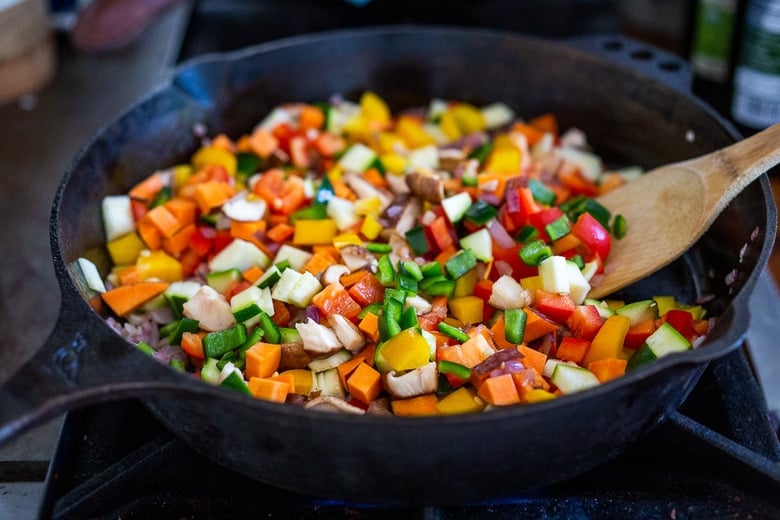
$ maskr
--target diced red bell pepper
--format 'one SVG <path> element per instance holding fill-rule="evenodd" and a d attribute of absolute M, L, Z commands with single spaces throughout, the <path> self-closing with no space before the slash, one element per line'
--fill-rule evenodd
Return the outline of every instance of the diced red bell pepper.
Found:
<path fill-rule="evenodd" d="M 522 187 L 515 190 L 509 190 L 506 194 L 506 202 L 505 206 L 507 214 L 514 224 L 516 228 L 520 228 L 528 222 L 530 216 L 543 210 L 534 199 L 530 188 Z"/>
<path fill-rule="evenodd" d="M 690 340 L 695 334 L 693 327 L 693 317 L 691 313 L 685 310 L 677 309 L 668 310 L 664 316 L 667 322 L 685 337 Z"/>
<path fill-rule="evenodd" d="M 590 260 L 597 253 L 602 260 L 607 258 L 611 247 L 611 239 L 609 233 L 606 228 L 591 215 L 586 212 L 579 216 L 577 220 L 572 227 L 571 231 L 581 242 L 586 257 Z"/>
<path fill-rule="evenodd" d="M 290 150 L 290 140 L 296 133 L 295 129 L 288 123 L 280 123 L 272 129 L 272 134 L 278 141 L 280 149 L 289 154 Z"/>
<path fill-rule="evenodd" d="M 443 216 L 437 216 L 426 228 L 426 235 L 429 239 L 429 242 L 435 245 L 440 252 L 455 243 L 454 231 L 448 223 L 447 219 Z"/>
<path fill-rule="evenodd" d="M 518 280 L 522 278 L 537 275 L 538 271 L 536 267 L 529 266 L 522 261 L 519 256 L 519 251 L 523 248 L 521 244 L 508 248 L 500 248 L 494 241 L 493 248 L 494 262 L 499 261 L 507 262 L 512 268 L 512 277 Z M 497 280 L 501 275 L 494 267 L 491 271 L 490 277 L 493 281 Z"/>
<path fill-rule="evenodd" d="M 215 232 L 210 228 L 198 227 L 190 238 L 189 247 L 196 253 L 201 256 L 207 255 L 211 250 L 213 246 L 213 238 L 208 237 Z"/>
<path fill-rule="evenodd" d="M 578 305 L 568 319 L 567 324 L 571 331 L 573 336 L 590 341 L 594 338 L 602 326 L 604 321 L 595 305 Z"/>
<path fill-rule="evenodd" d="M 544 228 L 564 215 L 564 213 L 557 207 L 552 207 L 536 212 L 529 216 L 528 223 L 539 231 L 540 238 L 546 242 L 550 241 L 549 236 Z"/>
<path fill-rule="evenodd" d="M 635 350 L 642 346 L 646 340 L 656 329 L 654 319 L 647 319 L 636 324 L 630 327 L 624 339 L 624 347 L 631 350 Z"/>
<path fill-rule="evenodd" d="M 211 253 L 213 255 L 215 255 L 221 251 L 234 240 L 229 231 L 230 230 L 217 230 L 215 236 L 213 240 L 213 245 Z"/>
<path fill-rule="evenodd" d="M 191 276 L 196 270 L 203 260 L 203 257 L 193 250 L 191 249 L 187 249 L 182 254 L 180 258 L 178 259 L 182 267 L 182 274 L 184 278 Z"/>
<path fill-rule="evenodd" d="M 289 145 L 290 151 L 290 155 L 293 165 L 299 168 L 307 168 L 311 165 L 311 160 L 309 156 L 309 145 L 305 137 L 296 135 L 290 139 Z"/>
<path fill-rule="evenodd" d="M 574 337 L 564 337 L 559 344 L 556 353 L 556 357 L 564 361 L 572 361 L 579 364 L 582 362 L 591 344 L 590 340 Z"/>
<path fill-rule="evenodd" d="M 383 302 L 385 289 L 384 287 L 375 276 L 369 274 L 363 277 L 357 282 L 349 288 L 348 292 L 353 299 L 362 306 L 365 306 L 374 303 Z"/>
<path fill-rule="evenodd" d="M 533 308 L 558 323 L 562 324 L 566 322 L 576 309 L 576 305 L 569 295 L 551 293 L 537 288 L 534 295 L 534 299 Z"/>

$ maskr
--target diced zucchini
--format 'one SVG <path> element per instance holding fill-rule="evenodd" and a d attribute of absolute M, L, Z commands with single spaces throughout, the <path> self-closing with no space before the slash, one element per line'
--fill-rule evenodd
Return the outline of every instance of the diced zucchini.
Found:
<path fill-rule="evenodd" d="M 250 242 L 236 238 L 209 261 L 209 269 L 212 271 L 224 271 L 230 269 L 236 269 L 243 271 L 253 266 L 257 265 L 265 269 L 269 266 L 270 260 L 266 254 L 256 246 Z"/>
<path fill-rule="evenodd" d="M 208 273 L 206 277 L 207 284 L 219 293 L 223 293 L 229 289 L 231 285 L 242 280 L 242 274 L 240 270 L 232 268 L 221 271 L 216 271 Z"/>
<path fill-rule="evenodd" d="M 360 106 L 356 103 L 348 101 L 343 101 L 339 103 L 340 104 L 328 106 L 326 110 L 326 121 L 325 126 L 327 131 L 339 135 L 341 134 L 345 125 L 348 120 L 360 112 Z"/>
<path fill-rule="evenodd" d="M 280 337 L 280 343 L 294 343 L 302 340 L 299 333 L 298 333 L 297 329 L 293 328 L 285 327 L 279 327 Z"/>
<path fill-rule="evenodd" d="M 543 290 L 551 293 L 566 294 L 570 294 L 569 273 L 566 257 L 555 255 L 542 260 L 539 264 L 538 271 L 542 281 Z"/>
<path fill-rule="evenodd" d="M 593 387 L 598 386 L 600 382 L 594 373 L 582 367 L 560 363 L 556 365 L 550 380 L 563 392 L 561 393 L 568 394 L 581 391 Z"/>
<path fill-rule="evenodd" d="M 126 195 L 111 195 L 103 198 L 101 205 L 102 217 L 106 239 L 106 243 L 134 231 L 135 227 L 130 197 Z"/>
<path fill-rule="evenodd" d="M 599 267 L 597 260 L 592 260 L 594 261 L 587 262 L 583 268 L 582 273 L 586 281 L 590 282 L 590 280 L 597 274 Z"/>
<path fill-rule="evenodd" d="M 260 311 L 265 312 L 272 316 L 274 312 L 270 289 L 261 289 L 255 286 L 251 286 L 232 297 L 230 301 L 231 309 L 237 322 L 244 323 L 245 326 L 250 327 L 258 323 L 260 319 Z"/>
<path fill-rule="evenodd" d="M 376 151 L 361 143 L 354 143 L 341 157 L 337 163 L 346 171 L 363 172 L 370 167 L 377 157 Z"/>
<path fill-rule="evenodd" d="M 632 326 L 636 325 L 641 322 L 650 319 L 655 319 L 658 317 L 657 312 L 657 304 L 651 299 L 632 302 L 615 309 L 615 313 L 629 318 Z"/>
<path fill-rule="evenodd" d="M 93 290 L 100 293 L 106 292 L 106 288 L 98 270 L 96 265 L 91 261 L 85 258 L 79 258 L 78 263 L 81 273 L 88 287 Z"/>
<path fill-rule="evenodd" d="M 289 262 L 289 267 L 297 271 L 301 271 L 303 268 L 313 256 L 312 254 L 304 250 L 285 244 L 279 248 L 276 256 L 273 261 L 274 265 L 279 264 L 285 261 Z"/>
<path fill-rule="evenodd" d="M 493 259 L 492 240 L 490 233 L 485 227 L 475 232 L 460 239 L 460 246 L 464 249 L 471 249 L 478 260 L 487 262 Z"/>
<path fill-rule="evenodd" d="M 300 277 L 287 296 L 288 302 L 293 304 L 301 308 L 306 307 L 311 301 L 314 296 L 323 289 L 323 288 L 317 278 L 313 276 L 310 272 L 306 271 Z"/>
<path fill-rule="evenodd" d="M 441 204 L 450 222 L 455 223 L 462 219 L 466 212 L 472 204 L 472 200 L 470 194 L 464 191 L 442 200 Z"/>
<path fill-rule="evenodd" d="M 496 102 L 485 106 L 480 109 L 487 129 L 495 129 L 506 125 L 512 122 L 516 117 L 514 112 L 507 104 L 500 102 Z"/>
<path fill-rule="evenodd" d="M 591 287 L 579 268 L 575 263 L 567 260 L 566 265 L 568 272 L 569 294 L 576 304 L 582 304 L 591 288 Z"/>
<path fill-rule="evenodd" d="M 603 168 L 601 160 L 597 155 L 577 148 L 569 147 L 564 147 L 557 151 L 558 155 L 565 160 L 578 166 L 583 177 L 592 182 L 597 181 L 602 174 Z"/>
<path fill-rule="evenodd" d="M 341 231 L 351 228 L 359 222 L 360 218 L 355 210 L 354 203 L 346 199 L 334 196 L 330 198 L 327 204 L 327 215 L 334 220 L 338 228 Z"/>
<path fill-rule="evenodd" d="M 314 382 L 312 390 L 313 392 L 315 388 L 321 393 L 319 395 L 339 397 L 343 398 L 347 396 L 342 385 L 336 368 L 331 368 L 331 369 L 315 373 L 313 378 Z"/>
<path fill-rule="evenodd" d="M 218 365 L 218 360 L 213 358 L 205 359 L 205 362 L 201 370 L 201 378 L 202 380 L 212 384 L 219 384 L 220 374 L 220 370 L 217 365 Z"/>
<path fill-rule="evenodd" d="M 256 286 L 262 289 L 269 288 L 278 282 L 281 277 L 281 271 L 274 264 L 256 281 Z"/>
<path fill-rule="evenodd" d="M 302 274 L 292 269 L 286 269 L 281 273 L 281 277 L 272 290 L 272 298 L 283 302 L 290 303 L 289 296 L 296 283 L 300 280 Z"/>
<path fill-rule="evenodd" d="M 586 305 L 594 305 L 603 319 L 606 319 L 615 314 L 614 310 L 611 309 L 606 302 L 599 300 L 586 298 L 583 303 Z"/>
<path fill-rule="evenodd" d="M 164 293 L 167 296 L 175 296 L 183 298 L 187 300 L 191 299 L 201 287 L 201 283 L 194 281 L 174 281 L 169 284 Z"/>
<path fill-rule="evenodd" d="M 645 342 L 633 355 L 629 360 L 626 368 L 627 372 L 668 354 L 685 351 L 691 348 L 691 343 L 670 324 L 666 321 L 648 337 Z"/>
<path fill-rule="evenodd" d="M 342 349 L 324 358 L 320 358 L 313 360 L 308 364 L 308 368 L 315 373 L 321 372 L 332 369 L 349 360 L 352 358 L 352 353 L 348 350 Z"/>

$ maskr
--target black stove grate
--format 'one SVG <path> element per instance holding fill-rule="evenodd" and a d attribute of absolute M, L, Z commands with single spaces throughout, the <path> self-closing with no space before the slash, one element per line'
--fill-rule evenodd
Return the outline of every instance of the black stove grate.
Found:
<path fill-rule="evenodd" d="M 435 518 L 439 519 L 504 518 L 547 518 L 556 519 L 627 518 L 714 519 L 724 518 L 780 519 L 780 448 L 763 397 L 741 350 L 711 364 L 679 411 L 615 459 L 587 473 L 558 484 L 502 500 L 451 507 L 379 507 L 328 500 L 288 492 L 236 474 L 199 455 L 156 422 L 139 401 L 133 400 L 93 407 L 68 414 L 47 481 L 40 517 L 57 519 L 110 518 L 232 518 L 240 516 L 315 519 Z"/>

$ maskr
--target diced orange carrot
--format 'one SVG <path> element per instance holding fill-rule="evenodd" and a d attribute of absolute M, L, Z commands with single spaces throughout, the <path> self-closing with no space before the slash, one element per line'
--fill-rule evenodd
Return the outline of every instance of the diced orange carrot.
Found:
<path fill-rule="evenodd" d="M 355 358 L 362 359 L 365 363 L 371 367 L 374 367 L 374 362 L 376 347 L 376 343 L 368 343 L 358 352 L 352 357 Z"/>
<path fill-rule="evenodd" d="M 219 134 L 213 138 L 211 142 L 211 146 L 225 150 L 231 152 L 233 152 L 235 148 L 233 141 L 225 134 Z"/>
<path fill-rule="evenodd" d="M 149 210 L 144 218 L 155 225 L 163 237 L 170 237 L 174 234 L 181 228 L 181 224 L 174 214 L 169 211 L 165 206 L 158 206 L 150 210 Z"/>
<path fill-rule="evenodd" d="M 353 191 L 349 187 L 343 179 L 339 178 L 336 178 L 330 174 L 329 178 L 334 190 L 334 194 L 338 197 L 343 198 L 349 200 L 355 200 L 358 198 Z"/>
<path fill-rule="evenodd" d="M 288 239 L 288 238 L 294 234 L 295 228 L 286 222 L 276 225 L 267 231 L 267 237 L 273 241 L 278 243 L 282 243 Z"/>
<path fill-rule="evenodd" d="M 278 148 L 279 142 L 275 136 L 270 132 L 261 128 L 256 128 L 250 136 L 248 143 L 252 151 L 259 156 L 263 158 L 267 158 Z"/>
<path fill-rule="evenodd" d="M 537 389 L 549 390 L 550 386 L 539 371 L 534 368 L 529 368 L 525 370 L 513 372 L 512 377 L 522 403 L 528 401 L 526 394 L 532 390 Z"/>
<path fill-rule="evenodd" d="M 627 360 L 615 358 L 602 358 L 602 359 L 594 361 L 588 364 L 587 369 L 594 373 L 599 381 L 602 383 L 612 380 L 625 374 L 627 364 Z"/>
<path fill-rule="evenodd" d="M 351 320 L 355 319 L 362 309 L 352 298 L 340 283 L 331 283 L 313 297 L 311 303 L 315 305 L 325 316 L 332 314 L 339 314 Z"/>
<path fill-rule="evenodd" d="M 253 192 L 264 199 L 267 203 L 272 211 L 288 215 L 302 205 L 306 198 L 303 180 L 295 174 L 286 175 L 281 169 L 273 168 L 263 173 L 253 187 Z"/>
<path fill-rule="evenodd" d="M 315 252 L 308 262 L 303 266 L 302 271 L 307 271 L 316 276 L 318 276 L 324 272 L 329 266 L 336 264 L 336 260 L 327 253 L 321 252 Z"/>
<path fill-rule="evenodd" d="M 343 387 L 347 389 L 347 380 L 351 375 L 360 363 L 364 363 L 364 358 L 362 357 L 354 356 L 346 361 L 342 363 L 336 367 L 339 378 Z"/>
<path fill-rule="evenodd" d="M 202 339 L 206 333 L 202 331 L 197 333 L 189 332 L 183 332 L 181 340 L 181 349 L 190 356 L 197 359 L 205 359 L 205 355 L 203 350 Z"/>
<path fill-rule="evenodd" d="M 613 173 L 605 173 L 600 177 L 599 184 L 599 194 L 603 194 L 608 192 L 624 184 L 626 181 L 624 177 L 618 173 L 611 172 Z"/>
<path fill-rule="evenodd" d="M 703 319 L 699 319 L 697 320 L 693 320 L 692 326 L 697 335 L 702 335 L 706 334 L 709 329 L 709 320 Z"/>
<path fill-rule="evenodd" d="M 196 209 L 196 205 L 190 200 L 179 197 L 175 197 L 165 203 L 164 205 L 179 221 L 183 225 L 190 224 L 195 222 Z"/>
<path fill-rule="evenodd" d="M 499 349 L 512 348 L 516 346 L 505 339 L 505 321 L 502 313 L 496 320 L 490 330 L 491 330 L 493 337 L 492 336 L 493 341 Z"/>
<path fill-rule="evenodd" d="M 524 334 L 524 342 L 527 343 L 544 335 L 556 331 L 559 325 L 541 316 L 531 309 L 527 308 L 523 309 L 527 316 L 526 324 Z"/>
<path fill-rule="evenodd" d="M 246 222 L 236 221 L 231 221 L 230 226 L 230 235 L 234 238 L 239 238 L 252 243 L 265 251 L 265 245 L 261 242 L 260 237 L 265 233 L 266 227 L 266 223 L 263 219 L 259 221 Z"/>
<path fill-rule="evenodd" d="M 195 188 L 194 198 L 198 206 L 202 213 L 207 214 L 213 209 L 221 206 L 231 198 L 235 193 L 234 188 L 229 183 L 216 180 L 199 183 Z"/>
<path fill-rule="evenodd" d="M 556 138 L 559 134 L 559 128 L 556 115 L 550 113 L 545 113 L 534 118 L 529 121 L 529 125 L 544 132 L 549 132 Z"/>
<path fill-rule="evenodd" d="M 498 376 L 486 378 L 478 388 L 478 395 L 487 402 L 495 406 L 505 406 L 520 403 L 520 398 L 511 373 L 507 373 Z"/>
<path fill-rule="evenodd" d="M 512 127 L 512 131 L 522 133 L 526 138 L 529 145 L 532 146 L 539 142 L 545 133 L 540 129 L 525 123 L 517 121 Z"/>
<path fill-rule="evenodd" d="M 364 404 L 369 404 L 377 398 L 381 392 L 382 388 L 381 383 L 381 376 L 379 372 L 362 361 L 347 379 L 347 388 L 349 393 Z"/>
<path fill-rule="evenodd" d="M 242 275 L 243 279 L 252 284 L 256 283 L 259 279 L 264 273 L 263 269 L 256 265 L 254 265 L 243 271 Z"/>
<path fill-rule="evenodd" d="M 270 377 L 271 380 L 277 381 L 284 382 L 288 384 L 291 392 L 295 389 L 296 379 L 294 373 L 281 373 Z"/>
<path fill-rule="evenodd" d="M 332 257 L 334 260 L 338 261 L 341 257 L 339 250 L 335 246 L 327 245 L 312 245 L 312 253 L 314 254 L 321 253 L 325 253 Z"/>
<path fill-rule="evenodd" d="M 313 144 L 318 153 L 322 155 L 324 159 L 334 157 L 334 156 L 345 149 L 346 145 L 344 139 L 337 135 L 329 132 L 323 132 L 318 135 Z M 324 170 L 326 171 L 330 169 L 323 164 Z"/>
<path fill-rule="evenodd" d="M 182 228 L 171 236 L 163 239 L 163 249 L 172 256 L 177 256 L 185 250 L 189 245 L 191 239 L 196 230 L 195 224 L 191 223 Z"/>
<path fill-rule="evenodd" d="M 300 106 L 299 126 L 302 130 L 311 129 L 320 129 L 324 126 L 325 119 L 323 111 L 319 108 L 315 106 L 305 104 Z"/>
<path fill-rule="evenodd" d="M 147 203 L 151 203 L 160 191 L 165 186 L 162 175 L 156 172 L 138 183 L 128 192 L 129 196 L 133 199 L 143 201 Z"/>
<path fill-rule="evenodd" d="M 280 403 L 284 403 L 291 388 L 289 383 L 268 378 L 260 377 L 250 377 L 248 384 L 249 389 L 253 396 L 257 398 L 272 402 Z"/>
<path fill-rule="evenodd" d="M 380 337 L 378 327 L 378 318 L 374 313 L 368 312 L 361 321 L 358 327 L 360 331 L 364 333 L 373 341 L 378 341 Z"/>
<path fill-rule="evenodd" d="M 140 271 L 136 265 L 132 265 L 125 267 L 118 271 L 117 274 L 121 285 L 128 285 L 140 282 L 142 281 Z"/>
<path fill-rule="evenodd" d="M 450 245 L 450 246 L 441 251 L 434 259 L 440 263 L 440 265 L 444 265 L 457 251 L 457 249 L 454 245 Z"/>
<path fill-rule="evenodd" d="M 436 396 L 432 394 L 425 394 L 419 396 L 403 399 L 391 400 L 391 407 L 394 414 L 398 416 L 423 416 L 438 415 L 439 411 L 437 406 L 438 400 Z"/>
<path fill-rule="evenodd" d="M 247 378 L 256 377 L 265 378 L 270 377 L 273 373 L 277 371 L 281 360 L 281 345 L 259 342 L 246 350 L 245 361 L 245 370 Z"/>
<path fill-rule="evenodd" d="M 362 176 L 366 180 L 376 187 L 380 188 L 384 188 L 388 187 L 387 181 L 376 168 L 370 168 L 364 172 Z"/>
<path fill-rule="evenodd" d="M 120 286 L 105 292 L 100 295 L 105 302 L 117 315 L 124 316 L 137 309 L 152 299 L 158 296 L 167 288 L 169 284 L 164 282 L 141 282 L 133 284 Z"/>
<path fill-rule="evenodd" d="M 523 356 L 522 362 L 525 367 L 534 369 L 541 373 L 547 360 L 547 355 L 537 350 L 524 345 L 520 345 L 517 347 Z"/>
<path fill-rule="evenodd" d="M 352 273 L 347 274 L 342 276 L 339 281 L 345 288 L 349 288 L 361 280 L 366 276 L 368 276 L 368 272 L 364 270 L 359 270 Z"/>

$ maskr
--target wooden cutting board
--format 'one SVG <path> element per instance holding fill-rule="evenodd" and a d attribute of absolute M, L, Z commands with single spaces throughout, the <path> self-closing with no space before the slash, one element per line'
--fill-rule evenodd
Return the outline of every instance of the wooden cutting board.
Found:
<path fill-rule="evenodd" d="M 56 66 L 56 56 L 54 43 L 49 26 L 48 9 L 46 0 L 0 0 L 0 104 L 10 102 L 27 93 L 32 93 L 40 89 L 53 77 Z"/>

